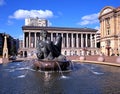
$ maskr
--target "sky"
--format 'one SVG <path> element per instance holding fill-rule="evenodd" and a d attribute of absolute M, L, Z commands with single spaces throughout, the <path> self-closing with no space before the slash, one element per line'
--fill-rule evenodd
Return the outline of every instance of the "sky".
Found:
<path fill-rule="evenodd" d="M 99 29 L 100 24 L 99 23 L 98 17 L 101 10 L 106 6 L 111 6 L 116 8 L 120 6 L 120 1 L 118 0 L 0 0 L 0 33 L 6 33 L 11 35 L 12 37 L 22 39 L 23 32 L 22 30 L 22 26 L 24 26 L 25 22 L 24 23 L 25 18 L 33 17 L 34 18 L 38 17 L 41 18 L 47 19 L 49 22 L 49 26 L 58 27 L 65 27 L 82 28 L 86 27 L 88 28 Z"/>

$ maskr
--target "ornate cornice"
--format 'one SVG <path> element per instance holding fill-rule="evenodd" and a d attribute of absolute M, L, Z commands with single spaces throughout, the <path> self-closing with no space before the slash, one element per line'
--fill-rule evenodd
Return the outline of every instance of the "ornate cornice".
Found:
<path fill-rule="evenodd" d="M 99 30 L 88 28 L 76 28 L 62 27 L 48 27 L 34 26 L 22 26 L 22 30 L 42 30 L 55 31 L 78 31 L 85 32 L 83 31 L 88 32 L 97 32 Z"/>
<path fill-rule="evenodd" d="M 117 35 L 113 35 L 111 36 L 107 36 L 100 38 L 103 39 L 115 37 L 116 38 L 119 36 Z"/>

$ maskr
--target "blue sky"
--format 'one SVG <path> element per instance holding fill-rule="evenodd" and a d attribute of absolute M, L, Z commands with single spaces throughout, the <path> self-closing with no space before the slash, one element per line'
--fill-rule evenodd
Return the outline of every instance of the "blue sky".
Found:
<path fill-rule="evenodd" d="M 59 27 L 76 27 L 80 28 L 82 27 L 95 28 L 99 28 L 99 22 L 98 17 L 100 10 L 106 6 L 112 6 L 116 8 L 120 6 L 120 1 L 118 0 L 0 0 L 0 33 L 3 32 L 4 32 L 11 35 L 12 37 L 17 38 L 22 38 L 22 36 L 23 32 L 21 27 L 24 25 L 24 19 L 27 17 L 37 17 L 44 18 L 48 20 L 49 20 L 49 24 L 50 26 Z"/>

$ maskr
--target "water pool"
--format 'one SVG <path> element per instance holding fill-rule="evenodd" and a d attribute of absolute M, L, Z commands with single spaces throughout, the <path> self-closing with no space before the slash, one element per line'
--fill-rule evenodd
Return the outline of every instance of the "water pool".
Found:
<path fill-rule="evenodd" d="M 13 62 L 15 63 L 10 63 L 6 65 L 0 65 L 0 94 L 120 94 L 120 68 L 118 67 L 103 65 L 92 64 L 86 63 L 74 63 L 74 67 L 72 67 L 72 70 L 62 72 L 52 72 L 54 71 L 47 72 L 37 71 L 33 70 L 29 62 Z"/>

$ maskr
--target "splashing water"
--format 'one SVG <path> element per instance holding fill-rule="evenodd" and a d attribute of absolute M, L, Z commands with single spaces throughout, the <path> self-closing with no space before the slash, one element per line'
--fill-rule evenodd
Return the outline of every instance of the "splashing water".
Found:
<path fill-rule="evenodd" d="M 80 64 L 89 70 L 91 72 L 96 75 L 100 75 L 104 74 L 104 73 L 97 70 L 98 71 L 94 70 L 97 68 L 93 66 L 87 66 L 89 65 Z"/>
<path fill-rule="evenodd" d="M 70 77 L 65 76 L 61 76 L 60 79 L 69 79 Z"/>
<path fill-rule="evenodd" d="M 17 76 L 17 78 L 23 78 L 27 76 L 25 75 L 19 75 L 21 76 Z"/>

